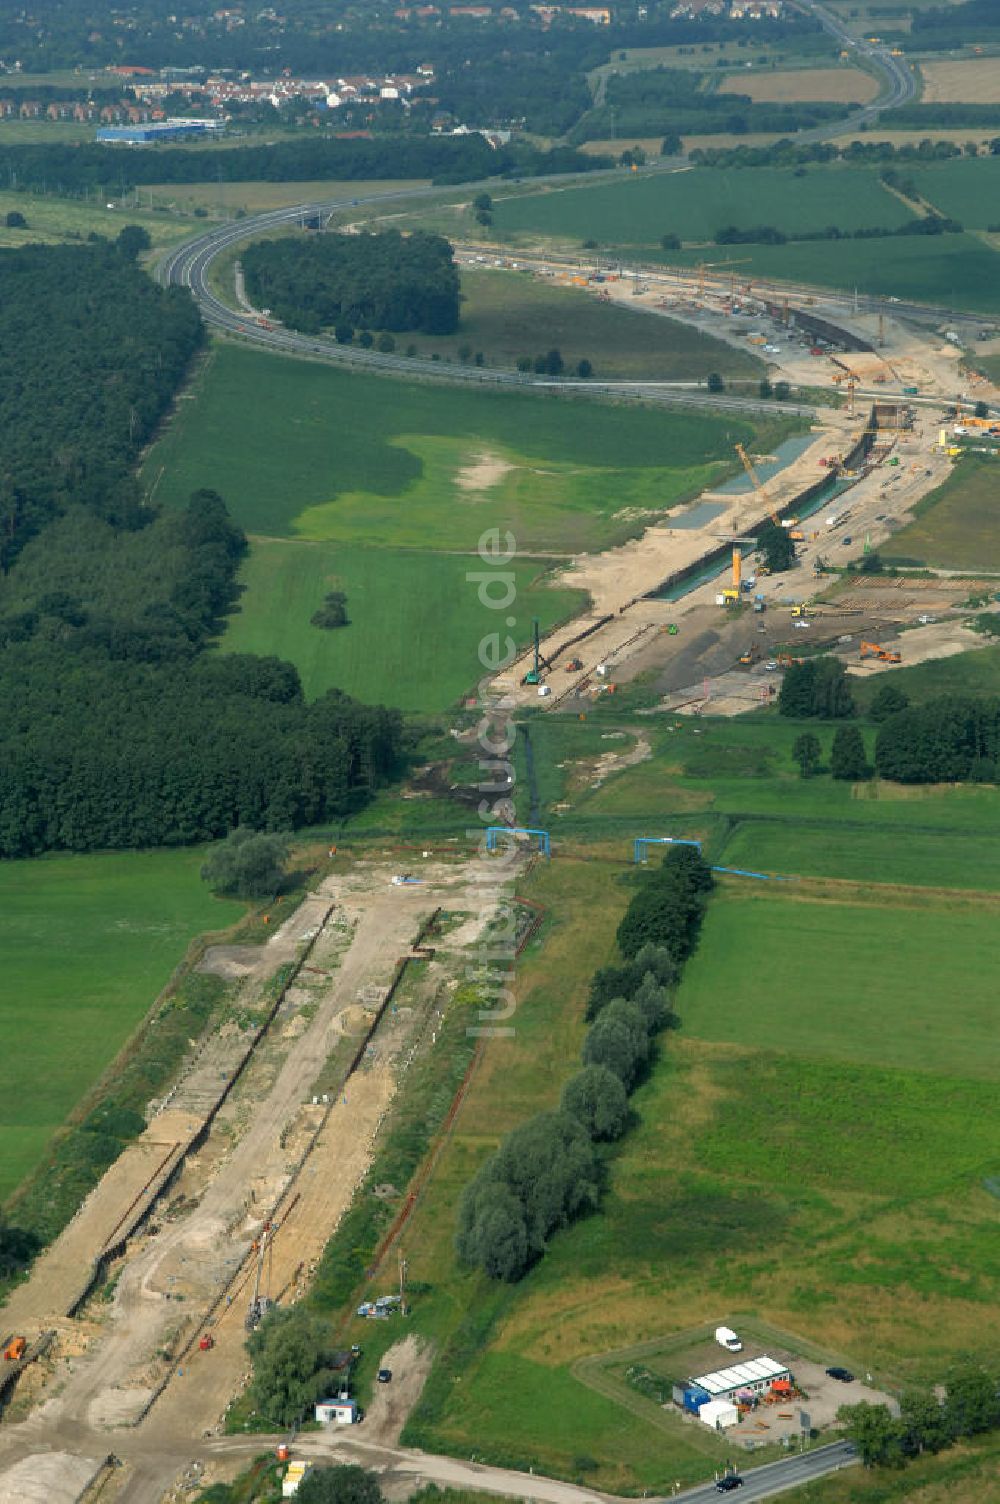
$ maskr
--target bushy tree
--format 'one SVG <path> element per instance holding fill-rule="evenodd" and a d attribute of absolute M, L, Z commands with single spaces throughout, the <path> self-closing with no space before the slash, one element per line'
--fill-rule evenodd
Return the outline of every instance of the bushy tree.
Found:
<path fill-rule="evenodd" d="M 795 562 L 795 546 L 788 529 L 781 527 L 768 517 L 757 527 L 757 546 L 764 556 L 768 569 L 774 574 L 787 571 Z"/>
<path fill-rule="evenodd" d="M 789 666 L 785 673 L 779 697 L 779 713 L 794 718 L 816 717 L 826 719 L 847 718 L 854 714 L 855 705 L 844 662 L 831 655 L 823 655 Z"/>
<path fill-rule="evenodd" d="M 792 749 L 792 757 L 799 764 L 800 774 L 803 778 L 811 777 L 816 771 L 820 763 L 821 753 L 821 748 L 817 737 L 812 732 L 806 732 L 797 737 Z"/>
<path fill-rule="evenodd" d="M 707 897 L 714 883 L 710 867 L 703 860 L 696 847 L 676 845 L 669 847 L 660 867 L 649 873 L 618 926 L 617 939 L 622 955 L 633 959 L 646 944 L 665 948 L 675 964 L 683 963 L 695 945 Z"/>
<path fill-rule="evenodd" d="M 901 1466 L 903 1462 L 904 1429 L 902 1423 L 893 1417 L 886 1405 L 862 1401 L 856 1405 L 840 1407 L 836 1418 L 843 1424 L 845 1435 L 853 1443 L 864 1466 Z"/>
<path fill-rule="evenodd" d="M 900 1418 L 904 1434 L 904 1450 L 910 1455 L 919 1455 L 926 1451 L 935 1453 L 950 1445 L 955 1436 L 952 1419 L 947 1408 L 934 1392 L 922 1390 L 907 1390 L 902 1394 L 900 1404 Z"/>
<path fill-rule="evenodd" d="M 678 967 L 672 955 L 665 947 L 649 943 L 641 945 L 634 958 L 621 964 L 599 968 L 592 976 L 586 1013 L 587 1020 L 592 1021 L 607 1003 L 616 998 L 631 998 L 647 976 L 651 975 L 660 988 L 666 989 L 675 985 L 678 975 Z"/>
<path fill-rule="evenodd" d="M 725 383 L 721 375 L 717 372 L 713 372 L 708 375 L 706 383 L 709 392 L 717 394 L 724 392 L 725 388 Z"/>
<path fill-rule="evenodd" d="M 604 1066 L 616 1075 L 628 1093 L 634 1086 L 639 1073 L 650 1052 L 650 1039 L 644 1016 L 636 1003 L 619 998 L 608 1004 L 592 1025 L 585 1039 L 582 1054 L 585 1065 Z"/>
<path fill-rule="evenodd" d="M 948 1375 L 946 1385 L 946 1412 L 948 1421 L 956 1436 L 968 1437 L 1000 1426 L 1000 1394 L 996 1376 L 976 1363 L 965 1363 L 955 1367 Z"/>
<path fill-rule="evenodd" d="M 27 221 L 22 212 L 16 210 L 7 212 L 5 219 L 5 224 L 7 228 L 20 229 L 24 229 L 28 228 Z"/>
<path fill-rule="evenodd" d="M 857 727 L 839 727 L 835 733 L 832 745 L 830 767 L 831 774 L 834 779 L 844 781 L 857 781 L 867 778 L 870 772 L 862 736 Z"/>
<path fill-rule="evenodd" d="M 347 598 L 345 592 L 337 590 L 326 594 L 323 605 L 310 617 L 310 624 L 325 630 L 335 629 L 347 625 L 349 621 L 347 613 Z"/>
<path fill-rule="evenodd" d="M 648 1031 L 652 1034 L 657 1032 L 664 1024 L 670 1010 L 670 999 L 666 989 L 661 986 L 653 973 L 649 972 L 644 977 L 631 999 L 643 1015 Z"/>
<path fill-rule="evenodd" d="M 142 252 L 150 249 L 152 243 L 149 233 L 144 227 L 133 225 L 125 225 L 116 238 L 116 245 L 120 253 L 129 260 L 135 261 Z"/>
<path fill-rule="evenodd" d="M 905 692 L 892 682 L 887 682 L 880 687 L 874 696 L 869 709 L 869 718 L 876 722 L 882 722 L 898 712 L 907 708 L 910 702 Z"/>
<path fill-rule="evenodd" d="M 526 1221 L 521 1203 L 511 1189 L 495 1176 L 495 1161 L 491 1161 L 466 1188 L 460 1200 L 456 1236 L 456 1249 L 460 1257 L 481 1267 L 491 1278 L 512 1281 L 520 1277 L 530 1262 Z"/>
<path fill-rule="evenodd" d="M 202 878 L 218 893 L 258 900 L 274 894 L 281 884 L 288 852 L 289 838 L 283 834 L 270 832 L 256 832 L 249 827 L 241 826 L 234 829 L 213 851 L 201 869 Z"/>
<path fill-rule="evenodd" d="M 335 1379 L 334 1358 L 335 1350 L 329 1330 L 325 1323 L 301 1306 L 288 1308 L 274 1307 L 247 1340 L 247 1347 L 253 1361 L 254 1374 L 249 1393 L 254 1409 L 276 1427 L 288 1427 L 302 1418 L 311 1406 L 329 1390 Z"/>
<path fill-rule="evenodd" d="M 564 1089 L 561 1101 L 562 1110 L 579 1121 L 592 1139 L 604 1141 L 616 1140 L 623 1133 L 628 1119 L 628 1104 L 627 1093 L 621 1079 L 605 1065 L 588 1065 L 569 1080 Z"/>
<path fill-rule="evenodd" d="M 299 1485 L 296 1495 L 299 1504 L 382 1504 L 383 1496 L 376 1474 L 355 1464 L 342 1464 L 311 1469 Z"/>

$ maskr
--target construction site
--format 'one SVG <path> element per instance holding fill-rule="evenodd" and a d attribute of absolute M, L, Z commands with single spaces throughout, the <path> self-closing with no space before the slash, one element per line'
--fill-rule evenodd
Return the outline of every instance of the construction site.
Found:
<path fill-rule="evenodd" d="M 236 993 L 230 1022 L 197 1044 L 165 1100 L 151 1104 L 147 1130 L 118 1159 L 6 1304 L 0 1388 L 6 1412 L 0 1435 L 0 1501 L 160 1500 L 203 1439 L 221 1432 L 226 1410 L 248 1380 L 245 1340 L 273 1303 L 293 1304 L 304 1292 L 326 1245 L 367 1172 L 378 1136 L 409 1066 L 433 1047 L 474 945 L 499 910 L 512 867 L 465 856 L 465 849 L 422 855 L 418 877 L 377 861 L 338 870 L 311 893 L 265 946 L 210 948 L 200 965 L 232 980 Z"/>
<path fill-rule="evenodd" d="M 769 378 L 800 387 L 827 384 L 839 405 L 817 408 L 810 433 L 773 456 L 754 456 L 735 446 L 745 476 L 673 509 L 634 540 L 599 554 L 579 555 L 554 577 L 558 583 L 587 591 L 591 606 L 585 614 L 541 638 L 495 678 L 494 689 L 518 703 L 582 711 L 595 696 L 611 694 L 641 673 L 664 693 L 663 709 L 736 714 L 772 699 L 800 628 L 866 673 L 903 659 L 860 651 L 859 642 L 889 643 L 907 629 L 907 663 L 963 651 L 978 644 L 952 612 L 970 589 L 940 580 L 926 597 L 927 581 L 876 589 L 861 568 L 864 558 L 890 543 L 920 501 L 948 478 L 961 439 L 990 434 L 998 420 L 973 417 L 973 402 L 998 400 L 992 385 L 962 369 L 959 335 L 886 308 L 866 312 L 833 295 L 750 287 L 705 265 L 692 272 L 605 273 L 591 291 L 601 299 L 620 299 L 692 324 L 717 338 L 766 351 Z M 768 519 L 786 530 L 796 549 L 790 568 L 772 576 L 757 548 L 757 531 Z M 539 256 L 522 263 L 540 273 L 580 281 L 560 261 Z M 848 563 L 856 570 L 849 591 L 838 584 Z M 948 618 L 928 631 L 928 609 Z"/>

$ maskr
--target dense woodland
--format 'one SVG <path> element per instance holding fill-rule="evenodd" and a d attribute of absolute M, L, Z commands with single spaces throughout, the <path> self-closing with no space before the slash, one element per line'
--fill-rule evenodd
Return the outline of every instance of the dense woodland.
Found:
<path fill-rule="evenodd" d="M 203 337 L 199 314 L 183 289 L 159 290 L 134 261 L 141 240 L 124 231 L 118 242 L 62 247 L 33 246 L 0 254 L 0 565 L 6 570 L 26 540 L 70 506 L 127 527 L 140 520 L 140 493 L 133 474 L 139 453 L 159 422 Z"/>
<path fill-rule="evenodd" d="M 257 308 L 269 307 L 278 320 L 310 334 L 326 327 L 336 328 L 341 339 L 356 328 L 397 332 L 418 331 L 428 334 L 451 334 L 459 325 L 460 281 L 449 241 L 440 236 L 419 231 L 405 237 L 396 230 L 368 234 L 307 234 L 300 238 L 257 241 L 247 247 L 242 257 L 247 290 Z"/>
<path fill-rule="evenodd" d="M 202 339 L 199 317 L 186 291 L 158 289 L 120 246 L 101 245 L 0 252 L 0 467 L 4 488 L 4 550 L 0 602 L 0 855 L 181 843 L 213 838 L 238 825 L 281 830 L 345 815 L 391 772 L 397 756 L 401 722 L 397 713 L 365 707 L 334 691 L 307 706 L 294 667 L 275 660 L 207 653 L 237 595 L 236 574 L 247 544 L 216 494 L 197 491 L 184 511 L 160 513 L 145 505 L 133 472 L 141 445 L 168 404 Z"/>
<path fill-rule="evenodd" d="M 904 709 L 886 719 L 879 732 L 875 753 L 876 770 L 879 776 L 903 783 L 972 782 L 1000 782 L 1000 699 L 947 696 L 931 700 L 923 705 Z"/>

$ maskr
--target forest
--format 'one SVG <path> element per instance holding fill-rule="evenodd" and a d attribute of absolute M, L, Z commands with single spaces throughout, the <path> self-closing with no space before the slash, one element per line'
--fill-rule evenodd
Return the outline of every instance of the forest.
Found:
<path fill-rule="evenodd" d="M 349 339 L 355 328 L 396 332 L 417 331 L 429 334 L 452 334 L 459 324 L 460 285 L 450 243 L 439 235 L 417 232 L 404 237 L 396 230 L 369 234 L 312 233 L 293 240 L 286 238 L 253 242 L 243 253 L 242 263 L 249 295 L 257 308 L 269 307 L 281 322 L 310 334 L 326 327 L 336 328 L 339 339 Z"/>
<path fill-rule="evenodd" d="M 879 776 L 902 783 L 977 782 L 997 782 L 1000 777 L 1000 699 L 944 696 L 915 707 L 908 707 L 889 717 L 880 728 L 875 751 L 875 767 Z"/>
<path fill-rule="evenodd" d="M 360 705 L 336 691 L 306 705 L 296 670 L 276 660 L 215 653 L 213 643 L 238 594 L 236 576 L 247 542 L 215 492 L 197 491 L 183 510 L 160 513 L 144 499 L 133 473 L 140 449 L 173 398 L 203 337 L 199 316 L 186 290 L 161 290 L 135 265 L 128 235 L 121 244 L 30 248 L 0 254 L 0 472 L 3 476 L 3 569 L 0 600 L 0 855 L 183 843 L 219 837 L 238 824 L 280 830 L 344 816 L 394 770 L 399 751 L 402 719 L 394 712 Z"/>
<path fill-rule="evenodd" d="M 74 246 L 34 246 L 0 253 L 0 568 L 7 569 L 26 540 L 72 504 L 116 524 L 132 526 L 140 519 L 141 503 L 133 472 L 138 456 L 164 414 L 203 337 L 200 316 L 184 289 L 160 290 L 135 262 L 141 243 L 126 227 L 117 241 Z"/>

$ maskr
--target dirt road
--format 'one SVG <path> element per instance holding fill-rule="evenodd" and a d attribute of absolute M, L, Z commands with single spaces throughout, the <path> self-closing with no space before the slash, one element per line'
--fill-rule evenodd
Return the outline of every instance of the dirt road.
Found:
<path fill-rule="evenodd" d="M 267 1219 L 277 1224 L 263 1288 L 286 1301 L 299 1293 L 366 1171 L 380 1125 L 414 1049 L 431 1046 L 447 976 L 466 961 L 460 946 L 473 943 L 495 912 L 503 878 L 497 864 L 423 862 L 418 885 L 391 886 L 392 868 L 361 866 L 326 883 L 319 897 L 335 911 L 314 944 L 309 977 L 290 990 L 269 1032 L 201 1148 L 188 1161 L 155 1223 L 129 1246 L 110 1302 L 91 1306 L 74 1326 L 78 1356 L 61 1358 L 40 1405 L 24 1422 L 0 1427 L 0 1503 L 22 1499 L 25 1475 L 45 1477 L 47 1499 L 75 1498 L 83 1475 L 112 1449 L 130 1461 L 116 1498 L 158 1502 L 194 1443 L 215 1426 L 246 1375 L 244 1318 L 257 1262 L 252 1246 Z M 397 968 L 427 917 L 441 905 L 469 917 L 422 970 L 404 1006 L 388 1010 L 358 1069 L 341 1092 L 313 1089 L 331 1062 L 354 1055 Z M 31 1297 L 36 1308 L 45 1304 L 44 1270 Z M 199 1352 L 198 1334 L 212 1332 L 213 1349 Z M 298 941 L 308 932 L 308 921 L 296 918 Z M 394 1418 L 388 1414 L 385 1435 L 393 1436 Z"/>

